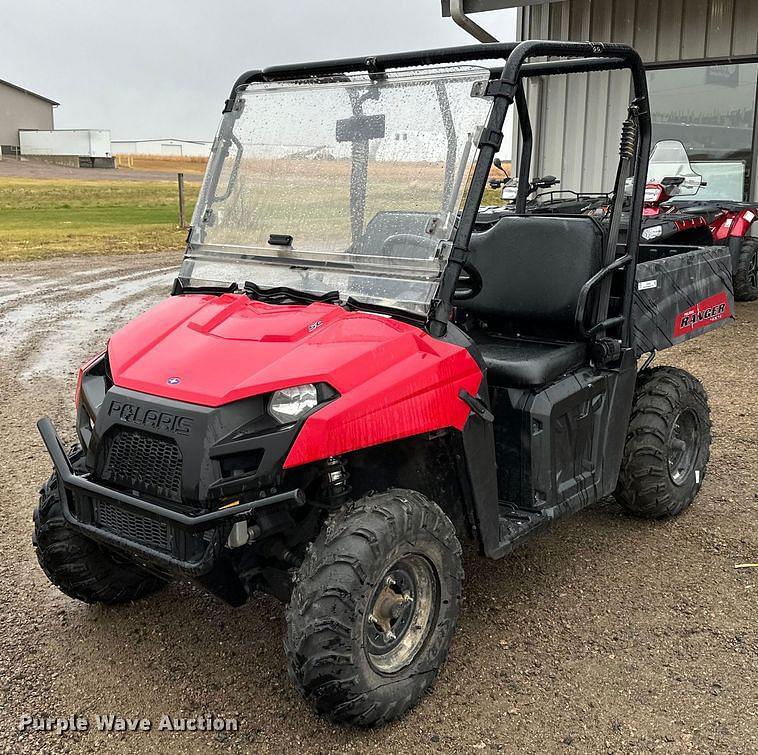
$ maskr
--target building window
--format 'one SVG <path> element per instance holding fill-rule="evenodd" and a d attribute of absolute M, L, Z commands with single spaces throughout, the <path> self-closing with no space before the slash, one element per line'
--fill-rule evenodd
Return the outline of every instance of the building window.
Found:
<path fill-rule="evenodd" d="M 650 70 L 648 74 L 653 125 L 653 142 L 670 139 L 682 141 L 694 168 L 708 184 L 700 189 L 697 197 L 705 199 L 726 199 L 739 201 L 748 199 L 754 162 L 753 150 L 758 63 L 712 65 L 671 69 Z"/>

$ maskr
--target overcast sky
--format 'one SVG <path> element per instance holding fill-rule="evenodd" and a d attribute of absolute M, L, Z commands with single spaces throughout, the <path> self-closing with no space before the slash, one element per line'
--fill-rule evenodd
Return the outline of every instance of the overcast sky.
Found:
<path fill-rule="evenodd" d="M 55 127 L 111 129 L 112 139 L 165 138 L 211 139 L 214 135 L 223 103 L 234 80 L 244 70 L 276 64 L 470 43 L 474 41 L 449 19 L 441 19 L 440 0 L 105 0 L 28 0 L 14 3 L 12 12 L 4 13 L 0 57 L 0 77 L 62 103 L 55 111 Z M 476 15 L 476 19 L 503 41 L 515 39 L 515 10 Z"/>

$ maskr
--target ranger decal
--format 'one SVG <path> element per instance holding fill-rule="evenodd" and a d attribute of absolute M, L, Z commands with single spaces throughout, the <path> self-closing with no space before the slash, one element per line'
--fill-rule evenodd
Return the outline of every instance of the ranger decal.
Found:
<path fill-rule="evenodd" d="M 674 337 L 678 337 L 707 326 L 729 317 L 731 313 L 725 291 L 705 299 L 677 315 L 674 327 Z"/>

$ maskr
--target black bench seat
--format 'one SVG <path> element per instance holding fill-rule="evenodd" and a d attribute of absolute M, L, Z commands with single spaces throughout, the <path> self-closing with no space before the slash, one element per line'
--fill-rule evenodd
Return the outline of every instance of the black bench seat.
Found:
<path fill-rule="evenodd" d="M 488 336 L 476 341 L 487 368 L 487 376 L 490 384 L 518 387 L 537 387 L 553 382 L 565 373 L 582 366 L 586 361 L 587 344 L 579 342 L 564 343 L 510 338 L 503 338 Z"/>
<path fill-rule="evenodd" d="M 474 291 L 455 301 L 459 310 L 472 316 L 477 324 L 470 332 L 488 369 L 488 382 L 493 386 L 536 387 L 547 385 L 563 375 L 587 363 L 588 342 L 578 334 L 575 320 L 577 304 L 582 287 L 600 269 L 604 242 L 603 228 L 592 218 L 584 216 L 511 216 L 502 217 L 490 230 L 473 235 L 470 244 L 470 262 L 473 269 Z"/>

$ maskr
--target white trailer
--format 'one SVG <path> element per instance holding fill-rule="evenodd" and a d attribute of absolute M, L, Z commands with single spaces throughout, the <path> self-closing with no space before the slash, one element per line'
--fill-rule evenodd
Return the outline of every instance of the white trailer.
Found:
<path fill-rule="evenodd" d="M 22 156 L 62 156 L 100 158 L 111 158 L 111 143 L 110 130 L 74 129 L 72 130 L 19 130 L 20 152 Z"/>

